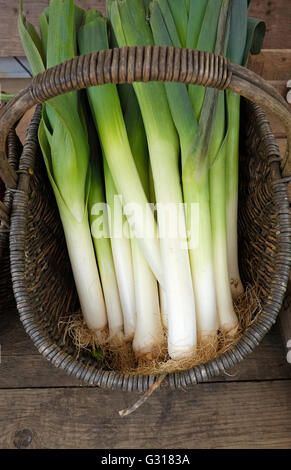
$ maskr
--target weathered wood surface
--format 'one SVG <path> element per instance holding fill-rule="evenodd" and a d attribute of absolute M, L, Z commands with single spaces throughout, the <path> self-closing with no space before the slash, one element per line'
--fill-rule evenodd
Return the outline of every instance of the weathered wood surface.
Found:
<path fill-rule="evenodd" d="M 1 18 L 0 22 L 1 26 L 0 31 L 0 57 L 15 56 L 25 56 L 19 37 L 17 27 L 17 20 L 19 4 L 19 0 L 0 0 L 0 4 Z M 49 5 L 49 0 L 23 0 L 24 7 L 23 10 L 29 21 L 36 26 L 38 23 L 38 15 Z M 86 9 L 93 8 L 98 9 L 105 15 L 105 0 L 82 0 L 80 1 L 76 1 L 76 3 Z"/>
<path fill-rule="evenodd" d="M 268 49 L 264 48 L 258 55 L 251 55 L 248 63 L 248 67 L 267 80 L 279 81 L 277 80 L 286 81 L 290 79 L 291 67 L 291 48 L 278 50 L 276 49 Z M 288 36 L 291 36 L 290 31 Z"/>
<path fill-rule="evenodd" d="M 26 334 L 15 310 L 12 310 L 0 316 L 0 341 L 1 347 L 0 384 L 0 388 L 15 388 L 60 387 L 80 386 L 84 385 L 78 380 L 69 376 L 64 372 L 54 367 L 44 358 L 40 355 L 30 339 Z M 225 374 L 213 379 L 214 382 L 226 381 L 229 382 L 235 382 L 243 380 L 276 380 L 291 379 L 291 367 L 289 367 L 284 358 L 285 352 L 280 336 L 278 326 L 267 335 L 259 346 L 243 361 Z"/>
<path fill-rule="evenodd" d="M 0 80 L 1 88 L 2 90 L 7 92 L 8 93 L 15 94 L 19 91 L 24 88 L 29 84 L 30 80 L 30 79 L 23 78 L 19 79 L 14 78 L 10 79 L 5 78 Z"/>
<path fill-rule="evenodd" d="M 264 44 L 264 48 L 272 48 L 274 49 L 291 48 L 291 38 L 290 34 L 291 26 L 291 2 L 288 0 L 252 0 L 250 11 L 250 16 L 263 19 L 266 23 L 266 34 Z"/>
<path fill-rule="evenodd" d="M 174 449 L 219 448 L 291 448 L 291 404 L 290 381 L 272 381 L 270 382 L 251 382 L 206 384 L 183 391 L 171 391 L 163 388 L 154 393 L 146 403 L 132 415 L 126 418 L 119 418 L 118 411 L 131 405 L 138 397 L 137 393 L 129 394 L 114 391 L 110 392 L 92 388 L 0 390 L 0 448 L 98 448 L 102 449 L 121 448 Z"/>
<path fill-rule="evenodd" d="M 291 37 L 290 33 L 291 27 L 291 4 L 289 0 L 270 0 L 266 1 L 258 0 L 253 0 L 250 12 L 250 16 L 265 19 L 267 27 L 267 32 L 264 44 L 264 48 L 282 49 L 291 48 Z M 17 19 L 19 0 L 0 0 L 1 21 L 0 36 L 0 57 L 11 56 L 23 56 L 24 52 L 19 39 L 17 29 Z M 42 11 L 48 4 L 50 0 L 24 0 L 24 12 L 32 23 L 37 25 L 37 18 Z M 99 9 L 105 15 L 105 0 L 77 0 L 76 3 L 86 9 L 91 8 Z"/>

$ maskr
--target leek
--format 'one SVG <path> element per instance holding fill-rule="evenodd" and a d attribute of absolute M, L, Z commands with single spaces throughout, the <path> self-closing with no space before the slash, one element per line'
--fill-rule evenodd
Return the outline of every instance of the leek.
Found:
<path fill-rule="evenodd" d="M 240 107 L 240 96 L 228 90 L 226 93 L 227 102 L 228 124 L 226 168 L 226 206 L 227 228 L 228 258 L 228 263 L 229 275 L 233 299 L 237 299 L 241 295 L 244 289 L 240 277 L 238 259 L 237 224 L 238 214 L 238 207 L 239 145 Z M 265 31 L 265 25 L 262 21 L 251 18 L 248 19 L 248 2 L 244 0 L 233 1 L 232 12 L 233 10 L 229 44 L 227 55 L 232 62 L 244 65 L 248 59 L 249 52 L 251 49 L 253 53 L 259 53 L 261 48 Z"/>
<path fill-rule="evenodd" d="M 228 124 L 228 131 L 226 147 L 226 220 L 227 232 L 228 262 L 229 276 L 233 299 L 238 298 L 242 293 L 244 289 L 240 278 L 238 262 L 237 228 L 238 194 L 238 183 L 239 141 L 240 107 L 240 96 L 228 90 L 226 93 L 227 102 Z M 247 0 L 238 0 L 233 3 L 231 20 L 230 39 L 227 54 L 230 60 L 236 63 L 242 63 L 247 32 L 247 25 L 248 9 Z"/>
<path fill-rule="evenodd" d="M 216 42 L 217 34 L 218 19 L 221 12 L 222 0 L 208 0 L 206 8 L 204 0 L 201 4 L 201 10 L 199 10 L 199 20 L 201 20 L 201 15 L 203 15 L 203 19 L 197 42 L 197 44 L 191 44 L 200 51 L 214 52 Z M 189 94 L 196 117 L 199 119 L 201 112 L 206 91 L 205 87 L 197 85 L 189 85 Z M 190 34 L 191 30 L 187 32 Z"/>
<path fill-rule="evenodd" d="M 214 131 L 210 142 L 209 153 L 209 158 L 210 170 L 209 174 L 210 182 L 210 201 L 213 255 L 216 292 L 216 298 L 220 329 L 230 334 L 236 333 L 238 322 L 233 305 L 229 281 L 227 251 L 226 226 L 225 189 L 225 137 L 226 133 L 225 124 L 225 93 L 210 89 L 206 91 L 205 99 L 209 96 L 215 96 L 216 104 L 216 108 L 215 115 L 212 120 Z M 214 52 L 225 55 L 229 39 L 229 29 L 231 13 L 231 2 L 228 0 L 223 0 L 221 8 L 221 17 L 218 26 L 218 35 L 215 47 Z"/>
<path fill-rule="evenodd" d="M 166 294 L 164 290 L 160 284 L 159 287 L 159 291 L 160 309 L 162 321 L 162 324 L 165 330 L 168 330 L 168 316 L 167 303 Z"/>
<path fill-rule="evenodd" d="M 14 95 L 12 94 L 0 93 L 0 105 L 3 101 L 4 103 L 10 101 L 13 97 L 14 99 Z"/>
<path fill-rule="evenodd" d="M 236 333 L 238 324 L 233 302 L 243 291 L 239 273 L 237 246 L 238 162 L 240 97 L 232 93 L 190 84 L 164 82 L 134 83 L 119 86 L 112 84 L 88 88 L 86 92 L 71 92 L 49 100 L 43 107 L 39 133 L 39 140 L 50 181 L 56 198 L 84 320 L 102 342 L 108 326 L 110 343 L 129 341 L 137 358 L 154 360 L 164 350 L 164 330 L 167 334 L 168 354 L 172 360 L 191 359 L 198 345 L 217 345 L 217 330 L 231 334 Z M 85 12 L 70 0 L 52 0 L 39 18 L 40 36 L 23 15 L 21 0 L 18 26 L 23 45 L 34 75 L 78 55 L 104 50 L 110 47 L 159 45 L 194 48 L 225 55 L 233 62 L 245 64 L 250 50 L 257 52 L 260 48 L 264 31 L 263 23 L 247 17 L 249 0 L 106 0 L 106 6 L 111 25 L 99 12 L 92 10 Z M 83 97 L 88 100 L 90 109 L 88 114 Z"/>
<path fill-rule="evenodd" d="M 134 279 L 135 290 L 136 308 L 137 320 L 133 343 L 133 349 L 137 357 L 151 359 L 160 355 L 161 350 L 161 346 L 163 342 L 163 333 L 161 321 L 158 287 L 157 282 L 151 271 L 135 238 L 132 238 L 131 242 L 132 246 Z"/>
<path fill-rule="evenodd" d="M 94 137 L 94 132 L 92 131 L 90 136 L 91 148 L 91 157 L 90 161 L 91 173 L 91 180 L 88 203 L 88 208 L 92 234 L 96 253 L 106 307 L 109 331 L 109 342 L 121 341 L 123 337 L 123 316 L 120 298 L 113 260 L 108 221 L 108 214 L 103 183 L 103 175 L 101 169 L 101 163 L 99 160 L 98 150 L 95 150 L 98 145 Z"/>
<path fill-rule="evenodd" d="M 124 334 L 127 341 L 133 339 L 136 326 L 136 309 L 133 267 L 132 252 L 130 240 L 126 234 L 129 234 L 130 232 L 127 220 L 123 218 L 122 208 L 122 204 L 119 197 L 112 177 L 106 159 L 104 159 L 104 171 L 107 207 L 110 211 L 109 220 L 109 231 L 111 239 L 111 243 L 116 276 L 122 308 L 124 325 Z M 123 222 L 122 230 L 120 230 L 120 226 Z"/>
<path fill-rule="evenodd" d="M 179 143 L 167 101 L 164 85 L 160 83 L 134 83 L 134 89 L 138 99 L 146 131 L 157 202 L 157 210 L 163 270 L 163 285 L 166 293 L 168 313 L 168 351 L 171 358 L 178 359 L 192 355 L 196 347 L 196 322 L 194 296 L 188 251 L 183 247 L 186 239 L 186 229 L 184 216 L 181 220 L 180 236 L 171 237 L 169 233 L 161 234 L 163 219 L 162 218 L 161 205 L 165 207 L 171 203 L 177 210 L 177 205 L 183 203 L 179 171 Z M 145 11 L 143 1 L 124 1 L 112 0 L 107 2 L 107 11 L 119 46 L 154 45 L 153 38 L 145 17 Z"/>
<path fill-rule="evenodd" d="M 189 160 L 185 167 L 190 164 L 194 165 L 196 182 L 200 174 L 203 185 L 196 196 L 201 198 L 202 187 L 210 199 L 210 223 L 207 228 L 211 227 L 210 243 L 212 244 L 212 265 L 214 273 L 217 311 L 220 329 L 230 333 L 236 331 L 237 325 L 237 318 L 234 312 L 231 295 L 228 272 L 226 230 L 225 199 L 225 175 L 224 140 L 225 134 L 224 99 L 224 93 L 213 89 L 208 89 L 204 91 L 202 87 L 189 87 L 189 93 L 193 103 L 197 103 L 194 109 L 199 120 L 199 128 L 201 132 L 201 137 L 197 136 L 196 143 L 200 149 L 193 161 Z M 198 41 L 198 48 L 219 54 L 225 54 L 229 38 L 229 28 L 231 5 L 229 0 L 221 0 L 219 15 L 217 15 L 218 2 L 208 2 L 205 12 Z M 206 168 L 202 161 L 199 166 L 199 160 L 204 153 L 209 175 L 206 174 Z M 189 192 L 193 194 L 196 183 L 193 189 L 189 184 Z M 214 17 L 218 18 L 217 24 L 214 28 Z M 216 31 L 216 38 L 212 37 L 214 31 Z M 199 206 L 203 208 L 201 201 Z"/>
<path fill-rule="evenodd" d="M 188 13 L 186 4 L 184 0 L 177 2 L 177 0 L 167 0 L 177 29 L 182 47 L 186 47 L 187 32 L 188 18 Z"/>
<path fill-rule="evenodd" d="M 107 323 L 105 304 L 93 247 L 87 211 L 89 150 L 87 133 L 80 115 L 80 104 L 77 92 L 73 92 L 53 99 L 43 107 L 41 123 L 39 129 L 39 138 L 49 178 L 54 191 L 63 226 L 73 273 L 83 315 L 89 328 L 98 331 L 103 330 Z M 46 67 L 50 67 L 75 56 L 76 34 L 76 12 L 74 3 L 68 0 L 64 1 L 51 0 L 48 12 L 47 47 L 46 61 L 44 61 L 44 49 L 40 40 L 36 40 L 36 32 L 30 28 L 22 13 L 22 3 L 20 10 L 18 21 L 19 30 L 24 49 L 34 74 L 42 72 Z"/>
<path fill-rule="evenodd" d="M 206 8 L 209 0 L 189 0 L 189 17 L 187 29 L 187 33 L 186 46 L 187 48 L 196 49 L 198 43 L 199 35 L 204 17 Z"/>
<path fill-rule="evenodd" d="M 189 240 L 189 250 L 193 283 L 195 293 L 198 333 L 200 343 L 207 343 L 216 337 L 218 325 L 213 263 L 208 179 L 208 159 L 204 157 L 204 163 L 199 162 L 199 154 L 193 150 L 193 142 L 199 143 L 198 148 L 201 154 L 207 156 L 207 148 L 205 144 L 211 135 L 211 125 L 203 126 L 202 121 L 198 124 L 186 86 L 182 84 L 172 83 L 165 83 L 168 99 L 174 122 L 179 133 L 181 150 L 184 199 L 187 205 L 187 224 Z M 181 44 L 177 42 L 177 36 L 164 1 L 156 0 L 151 3 L 151 13 L 150 22 L 156 44 L 180 46 Z M 195 239 L 195 231 L 198 227 L 197 241 Z M 196 204 L 197 212 L 193 209 Z M 200 90 L 197 86 L 194 91 Z M 202 139 L 202 134 L 207 135 Z"/>
<path fill-rule="evenodd" d="M 135 289 L 136 309 L 137 320 L 136 323 L 136 329 L 133 342 L 133 349 L 137 357 L 142 357 L 147 359 L 151 359 L 160 355 L 161 350 L 164 338 L 161 320 L 158 285 L 156 280 L 136 240 L 133 236 L 131 240 L 133 259 L 133 265 Z M 150 196 L 149 162 L 146 136 L 142 119 L 137 100 L 132 86 L 130 86 L 126 101 L 123 105 L 124 109 L 124 117 L 130 145 L 135 162 L 142 185 L 148 200 Z"/>
<path fill-rule="evenodd" d="M 227 262 L 225 246 L 219 251 L 218 236 L 212 226 L 217 223 L 216 219 L 220 219 L 220 225 L 225 226 L 223 222 L 225 211 L 222 195 L 220 210 L 210 210 L 210 191 L 208 180 L 209 176 L 208 170 L 214 160 L 224 136 L 224 106 L 218 112 L 223 133 L 219 136 L 219 124 L 214 123 L 218 93 L 214 90 L 206 90 L 202 87 L 196 86 L 188 86 L 189 96 L 185 85 L 179 84 L 165 83 L 167 95 L 171 110 L 180 138 L 182 165 L 184 199 L 188 207 L 188 233 L 194 236 L 193 227 L 198 227 L 198 241 L 195 247 L 189 245 L 189 249 L 196 303 L 198 327 L 198 334 L 201 342 L 208 342 L 210 337 L 215 338 L 218 325 L 216 308 L 217 304 L 222 329 L 231 322 L 223 318 L 225 306 L 228 305 L 227 318 L 231 317 L 236 325 L 236 319 L 233 315 L 233 309 L 228 282 Z M 227 28 L 229 13 L 229 1 L 221 1 L 214 4 L 202 1 L 189 4 L 192 11 L 197 17 L 197 21 L 189 20 L 187 38 L 188 44 L 194 45 L 199 44 L 202 49 L 222 53 L 227 43 Z M 151 5 L 151 16 L 150 21 L 156 44 L 180 46 L 169 13 L 166 0 L 154 0 Z M 217 187 L 225 180 L 220 179 L 221 172 L 216 174 L 215 169 L 210 171 Z M 199 209 L 196 218 L 191 217 L 191 206 L 195 202 Z M 222 93 L 219 100 L 224 99 Z M 211 203 L 216 204 L 213 197 Z"/>
<path fill-rule="evenodd" d="M 103 151 L 116 187 L 123 200 L 123 205 L 136 204 L 143 214 L 134 214 L 131 220 L 131 230 L 135 232 L 144 254 L 151 268 L 158 279 L 163 283 L 163 278 L 156 224 L 152 212 L 148 206 L 146 197 L 139 178 L 129 144 L 116 85 L 109 85 L 92 87 L 87 90 L 89 101 L 98 131 Z M 109 48 L 107 33 L 107 24 L 105 18 L 95 11 L 88 11 L 85 17 L 84 22 L 80 29 L 78 37 L 79 47 L 82 54 Z"/>
<path fill-rule="evenodd" d="M 226 213 L 225 190 L 226 182 L 225 171 L 226 149 L 225 124 L 225 96 L 224 92 L 219 92 L 218 96 L 217 109 L 214 124 L 215 132 L 210 151 L 211 161 L 209 174 L 210 182 L 210 199 L 213 249 L 213 255 L 215 276 L 217 308 L 219 317 L 220 329 L 230 334 L 234 334 L 237 330 L 238 322 L 233 305 L 229 279 L 227 251 L 226 220 Z"/>

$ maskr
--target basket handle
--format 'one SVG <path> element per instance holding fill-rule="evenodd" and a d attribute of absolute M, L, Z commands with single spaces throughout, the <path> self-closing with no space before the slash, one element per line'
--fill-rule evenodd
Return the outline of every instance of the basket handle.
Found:
<path fill-rule="evenodd" d="M 43 103 L 49 99 L 68 92 L 93 86 L 112 83 L 117 84 L 137 82 L 160 81 L 179 82 L 187 84 L 197 84 L 222 90 L 227 89 L 239 94 L 252 101 L 267 111 L 276 115 L 286 129 L 288 142 L 288 148 L 291 148 L 291 112 L 288 105 L 278 92 L 264 80 L 253 72 L 243 67 L 232 63 L 225 57 L 211 53 L 189 49 L 160 46 L 139 46 L 118 48 L 99 51 L 90 54 L 79 56 L 49 69 L 33 78 L 29 86 L 18 93 L 5 107 L 0 117 L 0 176 L 8 188 L 17 188 L 17 173 L 9 166 L 5 151 L 5 143 L 9 130 L 26 111 L 36 104 Z M 279 158 L 277 146 L 273 145 L 270 154 L 274 153 L 275 159 Z"/>

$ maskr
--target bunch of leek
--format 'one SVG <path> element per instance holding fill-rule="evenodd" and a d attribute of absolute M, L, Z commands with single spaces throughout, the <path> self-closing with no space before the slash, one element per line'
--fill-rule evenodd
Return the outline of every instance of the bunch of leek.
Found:
<path fill-rule="evenodd" d="M 166 335 L 169 358 L 177 360 L 193 357 L 198 343 L 216 345 L 218 330 L 231 334 L 235 333 L 238 325 L 233 302 L 243 291 L 238 269 L 237 252 L 237 232 L 239 97 L 230 92 L 224 92 L 193 85 L 152 82 L 118 86 L 110 84 L 87 89 L 88 110 L 84 94 L 73 92 L 50 100 L 43 108 L 39 137 L 49 177 L 57 200 L 82 311 L 88 327 L 100 334 L 108 324 L 109 340 L 130 341 L 137 357 L 155 358 L 163 348 Z M 39 18 L 40 36 L 22 15 L 22 6 L 19 17 L 19 29 L 25 51 L 34 74 L 75 56 L 109 48 L 112 43 L 116 46 L 161 45 L 195 48 L 226 55 L 238 64 L 246 62 L 258 22 L 248 20 L 248 0 L 106 0 L 109 22 L 96 10 L 85 12 L 74 5 L 74 0 L 51 0 L 50 5 Z M 175 234 L 165 231 L 165 211 L 169 226 L 175 229 Z"/>

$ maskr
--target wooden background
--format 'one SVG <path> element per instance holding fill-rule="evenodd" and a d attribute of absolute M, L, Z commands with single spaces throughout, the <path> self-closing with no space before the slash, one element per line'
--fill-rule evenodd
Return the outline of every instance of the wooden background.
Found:
<path fill-rule="evenodd" d="M 287 48 L 291 48 L 291 25 L 290 0 L 252 0 L 250 15 L 254 17 L 265 19 L 267 26 L 267 34 L 264 47 L 268 49 Z M 17 29 L 17 19 L 19 0 L 0 0 L 1 22 L 1 31 L 0 56 L 24 55 L 22 47 L 18 38 Z M 23 0 L 24 6 L 24 14 L 28 17 L 30 22 L 37 24 L 37 17 L 48 4 L 49 0 Z M 86 9 L 91 8 L 99 9 L 105 15 L 105 0 L 77 0 L 76 3 Z"/>
<path fill-rule="evenodd" d="M 119 418 L 118 411 L 132 404 L 138 397 L 137 393 L 132 394 L 116 391 L 106 391 L 84 385 L 54 367 L 39 354 L 24 331 L 15 309 L 0 312 L 0 337 L 1 353 L 0 376 L 0 448 L 168 448 L 291 448 L 291 367 L 285 362 L 285 352 L 277 325 L 265 338 L 258 348 L 245 360 L 234 369 L 207 384 L 201 384 L 186 390 L 172 391 L 162 386 L 143 407 L 127 418 Z M 257 57 L 251 59 L 249 66 L 266 78 L 284 95 L 286 94 L 286 80 L 291 77 L 291 0 L 253 0 L 252 15 L 264 18 L 267 23 L 267 33 L 263 52 Z M 22 56 L 23 52 L 18 37 L 16 24 L 18 0 L 0 0 L 0 56 Z M 49 1 L 24 0 L 24 9 L 30 20 L 36 21 L 37 16 Z M 8 91 L 16 91 L 24 85 L 24 80 L 1 80 L 2 87 Z M 283 152 L 285 145 L 284 133 L 274 118 L 270 116 L 273 129 Z M 99 7 L 104 12 L 104 0 L 85 0 L 77 2 L 84 7 Z"/>

